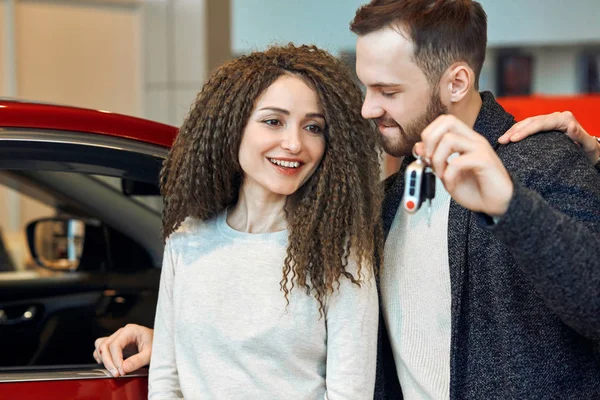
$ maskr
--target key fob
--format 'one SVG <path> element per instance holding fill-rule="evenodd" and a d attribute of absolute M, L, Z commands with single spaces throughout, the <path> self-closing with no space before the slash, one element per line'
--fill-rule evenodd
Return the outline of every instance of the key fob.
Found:
<path fill-rule="evenodd" d="M 423 200 L 432 200 L 435 196 L 435 192 L 436 178 L 433 171 L 430 167 L 425 167 L 423 175 L 422 192 L 422 196 Z"/>
<path fill-rule="evenodd" d="M 420 207 L 423 201 L 423 192 L 422 188 L 425 165 L 419 158 L 408 166 L 405 172 L 405 183 L 403 199 L 403 206 L 406 211 L 410 213 L 415 213 Z"/>

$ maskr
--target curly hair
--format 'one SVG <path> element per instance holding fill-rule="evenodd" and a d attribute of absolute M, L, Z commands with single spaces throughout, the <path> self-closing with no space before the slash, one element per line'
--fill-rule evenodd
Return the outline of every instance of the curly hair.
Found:
<path fill-rule="evenodd" d="M 204 220 L 213 218 L 237 202 L 244 175 L 237 158 L 243 133 L 257 100 L 272 83 L 285 74 L 300 77 L 316 91 L 326 122 L 325 136 L 326 150 L 319 166 L 303 186 L 296 192 L 286 208 L 288 231 L 288 245 L 282 273 L 281 288 L 286 298 L 295 285 L 314 295 L 322 312 L 324 298 L 338 287 L 342 275 L 359 285 L 363 272 L 376 273 L 382 254 L 382 232 L 380 215 L 382 195 L 379 179 L 380 157 L 378 137 L 371 124 L 360 116 L 362 94 L 349 71 L 340 60 L 314 46 L 296 46 L 289 44 L 246 55 L 222 66 L 207 81 L 193 104 L 164 163 L 160 177 L 161 191 L 164 197 L 163 236 L 165 240 L 189 216 Z M 347 270 L 349 255 L 357 262 L 356 276 Z"/>

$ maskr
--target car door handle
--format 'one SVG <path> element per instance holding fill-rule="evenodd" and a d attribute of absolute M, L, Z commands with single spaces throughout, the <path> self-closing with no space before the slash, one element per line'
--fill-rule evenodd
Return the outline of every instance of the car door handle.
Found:
<path fill-rule="evenodd" d="M 11 319 L 9 319 L 5 311 L 0 308 L 0 326 L 5 326 L 14 325 L 32 320 L 36 316 L 37 310 L 36 306 L 30 306 L 24 311 L 22 315 Z"/>

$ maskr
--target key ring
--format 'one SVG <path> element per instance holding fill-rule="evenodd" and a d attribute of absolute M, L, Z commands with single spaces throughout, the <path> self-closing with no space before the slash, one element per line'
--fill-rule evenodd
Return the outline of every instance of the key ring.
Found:
<path fill-rule="evenodd" d="M 430 165 L 430 161 L 428 158 L 422 157 L 416 154 L 415 150 L 416 144 L 415 144 L 412 149 L 412 154 L 414 158 L 418 161 L 423 162 L 429 167 Z"/>
<path fill-rule="evenodd" d="M 416 144 L 415 144 L 412 149 L 412 154 L 415 159 L 419 160 L 422 158 L 416 154 L 415 150 Z"/>

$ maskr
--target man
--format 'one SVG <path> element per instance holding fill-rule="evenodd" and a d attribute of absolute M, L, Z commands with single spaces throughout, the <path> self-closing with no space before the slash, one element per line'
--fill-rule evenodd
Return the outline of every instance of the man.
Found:
<path fill-rule="evenodd" d="M 600 395 L 600 367 L 598 347 L 600 331 L 600 177 L 575 146 L 557 132 L 536 136 L 522 142 L 499 147 L 498 138 L 514 124 L 514 119 L 497 104 L 490 93 L 478 93 L 478 79 L 486 52 L 486 14 L 476 1 L 411 0 L 395 1 L 375 0 L 358 10 L 350 29 L 357 34 L 357 75 L 367 89 L 362 116 L 377 121 L 386 152 L 396 156 L 407 156 L 400 172 L 387 180 L 383 214 L 386 237 L 385 262 L 380 278 L 382 326 L 379 356 L 377 398 L 437 399 L 458 398 L 592 398 Z M 417 153 L 425 159 L 439 178 L 430 224 L 424 211 L 412 216 L 401 211 L 400 203 L 404 188 L 404 172 L 415 144 Z"/>
<path fill-rule="evenodd" d="M 486 47 L 486 17 L 479 4 L 471 0 L 374 1 L 358 10 L 351 27 L 357 35 L 357 73 L 367 89 L 362 115 L 378 122 L 387 153 L 407 156 L 400 172 L 387 180 L 383 215 L 387 235 L 384 264 L 381 275 L 382 317 L 376 398 L 576 398 L 592 398 L 600 392 L 598 354 L 600 300 L 600 238 L 600 178 L 576 147 L 556 132 L 536 136 L 520 143 L 501 146 L 496 142 L 515 122 L 495 102 L 490 93 L 477 93 L 477 82 Z M 404 187 L 403 173 L 415 143 L 417 152 L 430 162 L 439 179 L 429 227 L 425 208 L 410 217 L 399 207 Z M 120 350 L 131 341 L 131 331 L 138 328 L 130 326 L 98 344 L 101 359 L 121 366 Z M 148 332 L 141 329 L 136 333 L 145 340 L 144 355 L 139 360 L 149 357 Z M 501 141 L 506 142 L 515 132 L 516 125 Z M 557 128 L 570 116 L 561 115 Z"/>

